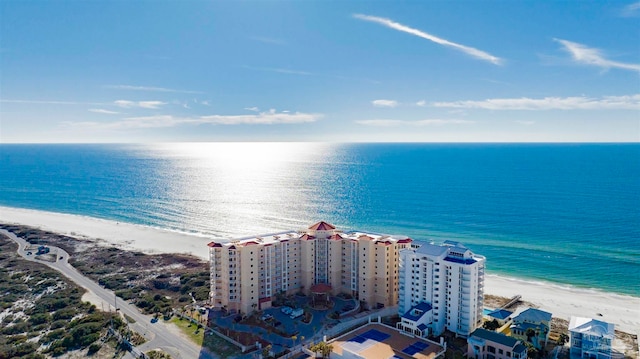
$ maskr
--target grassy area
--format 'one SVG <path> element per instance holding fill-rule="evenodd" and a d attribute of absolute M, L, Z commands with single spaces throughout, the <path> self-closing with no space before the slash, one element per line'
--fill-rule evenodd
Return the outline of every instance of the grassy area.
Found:
<path fill-rule="evenodd" d="M 224 358 L 229 358 L 242 354 L 239 348 L 216 335 L 204 335 L 204 329 L 198 329 L 197 326 L 186 319 L 181 320 L 177 317 L 174 317 L 169 321 L 179 327 L 192 341 L 198 345 L 203 346 L 210 351 L 219 355 Z"/>
<path fill-rule="evenodd" d="M 174 317 L 169 321 L 179 327 L 182 331 L 184 333 L 195 343 L 201 347 L 203 343 L 204 333 L 204 329 L 199 329 L 197 325 L 185 319 L 181 319 L 178 317 Z"/>

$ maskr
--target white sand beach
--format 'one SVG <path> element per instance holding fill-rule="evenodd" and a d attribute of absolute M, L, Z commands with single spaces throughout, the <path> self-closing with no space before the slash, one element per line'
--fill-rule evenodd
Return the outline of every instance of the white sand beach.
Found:
<path fill-rule="evenodd" d="M 124 249 L 134 249 L 149 253 L 189 253 L 208 261 L 208 251 L 206 245 L 212 238 L 170 231 L 155 228 L 80 216 L 6 207 L 0 207 L 0 223 L 28 225 L 49 231 L 76 237 L 80 239 L 86 238 L 99 239 L 101 243 L 118 246 Z M 596 291 L 562 286 L 549 283 L 534 282 L 493 275 L 487 275 L 484 293 L 507 297 L 520 294 L 524 300 L 532 303 L 560 318 L 569 319 L 571 315 L 590 317 L 614 323 L 619 330 L 635 334 L 640 334 L 640 298 Z"/>

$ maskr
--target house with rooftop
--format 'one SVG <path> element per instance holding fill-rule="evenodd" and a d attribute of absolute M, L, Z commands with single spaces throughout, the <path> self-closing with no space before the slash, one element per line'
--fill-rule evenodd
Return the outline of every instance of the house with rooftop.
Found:
<path fill-rule="evenodd" d="M 548 312 L 534 308 L 528 308 L 518 314 L 514 315 L 510 328 L 512 337 L 531 343 L 536 348 L 540 350 L 544 349 L 548 341 L 550 330 L 550 325 L 552 317 L 552 314 Z"/>
<path fill-rule="evenodd" d="M 361 301 L 365 309 L 397 305 L 399 251 L 410 246 L 413 240 L 405 236 L 393 236 L 357 231 L 343 232 L 327 222 L 318 222 L 303 230 L 296 230 L 237 239 L 226 242 L 212 242 L 208 243 L 210 264 L 210 305 L 215 309 L 225 308 L 229 310 L 244 313 L 269 308 L 276 296 L 302 292 L 308 295 L 320 291 L 326 296 L 346 293 Z"/>
<path fill-rule="evenodd" d="M 419 336 L 440 335 L 447 329 L 460 336 L 466 337 L 475 329 L 482 324 L 484 284 L 485 257 L 476 254 L 459 242 L 447 241 L 440 245 L 431 244 L 413 245 L 407 249 L 400 251 L 399 278 L 399 295 L 398 304 L 401 320 L 397 325 L 398 329 Z M 420 315 L 411 314 L 420 312 Z"/>
<path fill-rule="evenodd" d="M 398 324 L 398 327 L 407 332 L 420 337 L 426 337 L 428 334 L 428 328 L 432 320 L 432 307 L 429 303 L 421 302 L 414 306 L 404 314 L 402 315 Z"/>
<path fill-rule="evenodd" d="M 528 350 L 526 346 L 519 340 L 508 336 L 481 328 L 477 328 L 471 334 L 467 339 L 467 359 L 526 359 Z"/>
<path fill-rule="evenodd" d="M 496 320 L 497 322 L 500 326 L 504 325 L 510 320 L 513 313 L 513 312 L 509 311 L 505 309 L 495 309 L 485 315 L 486 319 L 490 321 Z"/>
<path fill-rule="evenodd" d="M 612 343 L 615 337 L 615 328 L 613 324 L 589 318 L 572 316 L 569 325 L 569 335 L 570 353 L 572 357 L 588 359 L 611 359 Z"/>

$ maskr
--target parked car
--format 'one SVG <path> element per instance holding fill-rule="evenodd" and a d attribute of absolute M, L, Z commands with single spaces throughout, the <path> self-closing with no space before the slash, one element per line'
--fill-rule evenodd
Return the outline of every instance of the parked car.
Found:
<path fill-rule="evenodd" d="M 262 315 L 260 319 L 264 321 L 267 321 L 273 319 L 273 316 L 272 315 L 267 313 L 267 314 Z"/>
<path fill-rule="evenodd" d="M 292 313 L 293 309 L 293 308 L 286 306 L 285 306 L 281 308 L 281 312 L 287 315 L 290 315 Z"/>
<path fill-rule="evenodd" d="M 293 310 L 290 315 L 290 317 L 291 319 L 295 319 L 303 315 L 304 313 L 304 309 L 300 308 Z"/>

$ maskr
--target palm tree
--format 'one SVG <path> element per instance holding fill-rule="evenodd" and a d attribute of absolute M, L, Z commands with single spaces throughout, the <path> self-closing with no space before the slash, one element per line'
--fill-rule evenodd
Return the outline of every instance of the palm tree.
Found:
<path fill-rule="evenodd" d="M 266 345 L 268 346 L 263 347 L 262 352 L 262 358 L 266 358 L 269 357 L 272 346 L 270 345 Z"/>
<path fill-rule="evenodd" d="M 310 346 L 309 349 L 310 350 L 316 353 L 320 353 L 322 356 L 322 358 L 329 358 L 330 354 L 333 350 L 333 346 L 323 341 L 317 343 Z"/>
<path fill-rule="evenodd" d="M 530 328 L 528 328 L 525 332 L 526 337 L 527 335 L 527 340 L 528 342 L 532 342 L 532 337 L 536 336 L 536 333 L 534 329 Z"/>

